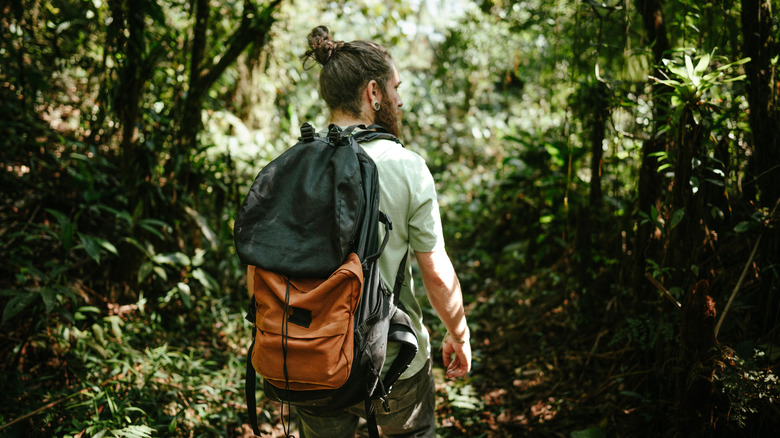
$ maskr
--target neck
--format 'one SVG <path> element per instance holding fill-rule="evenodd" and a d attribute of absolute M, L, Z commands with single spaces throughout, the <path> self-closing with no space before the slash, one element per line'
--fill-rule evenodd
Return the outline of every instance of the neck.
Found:
<path fill-rule="evenodd" d="M 331 123 L 340 126 L 344 127 L 354 125 L 363 125 L 368 126 L 373 124 L 373 120 L 369 120 L 368 117 L 362 116 L 364 117 L 357 118 L 339 111 L 339 112 L 333 111 L 331 118 Z"/>

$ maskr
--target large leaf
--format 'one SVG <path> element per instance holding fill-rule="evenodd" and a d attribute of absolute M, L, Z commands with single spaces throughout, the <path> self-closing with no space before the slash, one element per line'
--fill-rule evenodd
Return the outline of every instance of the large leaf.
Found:
<path fill-rule="evenodd" d="M 81 245 L 90 257 L 94 259 L 100 265 L 100 259 L 101 249 L 104 249 L 118 256 L 118 251 L 114 245 L 104 239 L 94 236 L 78 233 L 82 243 Z"/>
<path fill-rule="evenodd" d="M 22 290 L 7 303 L 3 311 L 2 324 L 4 324 L 27 307 L 35 301 L 40 295 L 36 291 Z"/>
<path fill-rule="evenodd" d="M 75 230 L 75 226 L 65 214 L 59 211 L 52 209 L 46 209 L 46 211 L 56 218 L 60 226 L 59 235 L 62 244 L 66 252 L 69 251 L 73 243 L 73 235 Z"/>

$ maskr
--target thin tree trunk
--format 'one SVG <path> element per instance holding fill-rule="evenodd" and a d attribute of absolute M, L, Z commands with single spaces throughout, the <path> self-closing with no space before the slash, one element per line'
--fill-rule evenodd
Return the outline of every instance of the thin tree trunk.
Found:
<path fill-rule="evenodd" d="M 587 205 L 578 206 L 578 216 L 575 247 L 579 260 L 577 264 L 578 268 L 578 274 L 584 283 L 589 283 L 592 276 L 594 246 L 593 234 L 593 224 L 600 224 L 603 194 L 601 185 L 602 180 L 603 145 L 605 137 L 606 122 L 610 112 L 609 90 L 605 83 L 599 81 L 589 86 L 586 90 L 588 106 L 591 111 L 590 121 L 591 165 L 590 163 L 591 177 L 589 188 L 589 201 Z"/>
<path fill-rule="evenodd" d="M 591 124 L 591 176 L 589 196 L 589 202 L 591 210 L 595 212 L 602 203 L 602 189 L 601 185 L 602 179 L 603 146 L 605 137 L 606 121 L 610 112 L 607 86 L 601 82 L 597 82 L 593 90 L 596 106 Z"/>
<path fill-rule="evenodd" d="M 749 166 L 759 190 L 758 204 L 771 212 L 780 197 L 780 123 L 780 109 L 778 103 L 780 82 L 776 65 L 771 60 L 780 52 L 780 44 L 773 34 L 773 13 L 770 0 L 743 0 L 741 17 L 744 40 L 743 53 L 752 60 L 744 66 L 748 84 L 747 92 L 750 109 L 749 120 L 752 133 L 752 154 Z M 780 229 L 777 225 L 779 221 L 776 215 L 773 219 L 775 226 L 766 228 L 764 232 L 761 251 L 757 261 L 762 273 L 760 280 L 761 302 L 757 303 L 765 312 L 763 316 L 764 331 L 769 332 L 778 322 L 776 309 L 778 305 L 777 297 L 780 292 L 780 274 L 777 267 L 780 262 Z"/>
<path fill-rule="evenodd" d="M 206 62 L 207 34 L 210 7 L 207 0 L 192 0 L 196 19 L 190 64 L 190 80 L 186 98 L 182 110 L 182 115 L 179 125 L 177 148 L 174 152 L 174 171 L 184 188 L 194 187 L 189 169 L 190 156 L 197 143 L 197 136 L 202 127 L 201 113 L 204 99 L 208 91 L 222 74 L 250 44 L 264 45 L 271 27 L 275 21 L 273 14 L 280 5 L 281 0 L 274 0 L 260 12 L 251 1 L 244 0 L 244 10 L 241 23 L 230 38 L 226 49 L 217 62 Z"/>
<path fill-rule="evenodd" d="M 671 200 L 665 229 L 664 256 L 662 266 L 674 268 L 665 280 L 669 285 L 679 287 L 687 292 L 698 279 L 696 274 L 690 267 L 699 264 L 703 247 L 704 235 L 700 221 L 705 215 L 703 211 L 702 196 L 694 196 L 690 181 L 693 174 L 693 160 L 701 154 L 704 128 L 694 122 L 691 110 L 686 108 L 682 113 L 679 123 L 679 132 L 674 142 L 675 150 L 674 176 L 671 189 Z M 675 220 L 676 214 L 680 214 L 679 219 Z"/>
<path fill-rule="evenodd" d="M 653 136 L 642 144 L 642 161 L 639 174 L 638 191 L 638 211 L 649 214 L 653 206 L 660 210 L 661 180 L 657 170 L 659 165 L 658 160 L 653 154 L 666 150 L 667 146 L 667 140 L 665 136 Z M 665 55 L 671 48 L 668 38 L 661 3 L 657 0 L 638 0 L 636 4 L 641 15 L 645 31 L 648 38 L 647 44 L 652 48 L 656 68 L 655 75 L 659 75 L 659 67 Z M 650 221 L 645 221 L 638 224 L 635 238 L 633 272 L 630 277 L 633 286 L 645 284 L 646 258 L 652 258 L 657 259 L 661 249 L 660 242 L 655 236 L 655 227 Z M 653 119 L 657 124 L 665 118 L 669 105 L 669 100 L 662 88 L 657 86 L 653 101 Z"/>
<path fill-rule="evenodd" d="M 182 112 L 182 118 L 180 124 L 179 140 L 181 144 L 182 156 L 176 158 L 181 160 L 185 163 L 189 161 L 189 152 L 194 145 L 197 134 L 200 130 L 202 122 L 201 118 L 202 100 L 206 90 L 206 84 L 202 81 L 201 76 L 205 55 L 208 24 L 210 16 L 210 8 L 207 0 L 193 0 L 192 4 L 195 14 L 195 24 L 193 34 L 193 41 L 190 56 L 190 73 L 188 89 Z"/>
<path fill-rule="evenodd" d="M 703 280 L 697 283 L 688 294 L 688 299 L 683 308 L 680 335 L 681 340 L 678 367 L 681 371 L 677 383 L 681 390 L 680 405 L 677 422 L 678 436 L 704 438 L 712 436 L 714 431 L 713 392 L 713 380 L 715 361 L 713 349 L 715 342 L 714 330 L 716 313 L 715 304 L 708 294 L 709 284 Z"/>

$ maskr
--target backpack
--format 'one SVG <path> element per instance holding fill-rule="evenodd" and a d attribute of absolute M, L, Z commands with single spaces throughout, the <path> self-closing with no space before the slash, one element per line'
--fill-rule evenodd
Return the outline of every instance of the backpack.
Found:
<path fill-rule="evenodd" d="M 255 393 L 256 371 L 262 375 L 264 395 L 269 399 L 317 412 L 335 411 L 365 401 L 370 436 L 378 437 L 373 400 L 380 399 L 388 411 L 386 399 L 394 383 L 407 367 L 417 352 L 417 341 L 410 319 L 399 300 L 407 258 L 406 254 L 398 269 L 392 292 L 388 291 L 377 264 L 393 227 L 389 217 L 379 210 L 378 173 L 374 162 L 358 144 L 376 139 L 398 140 L 379 126 L 354 126 L 344 129 L 331 124 L 325 137 L 317 134 L 307 122 L 302 127 L 299 141 L 260 171 L 240 208 L 235 224 L 235 245 L 241 263 L 254 266 L 254 289 L 246 319 L 253 323 L 252 342 L 247 355 L 246 395 L 251 427 L 258 436 Z M 399 342 L 401 350 L 384 377 L 380 378 L 388 342 Z M 385 227 L 384 239 L 379 243 L 379 226 Z"/>

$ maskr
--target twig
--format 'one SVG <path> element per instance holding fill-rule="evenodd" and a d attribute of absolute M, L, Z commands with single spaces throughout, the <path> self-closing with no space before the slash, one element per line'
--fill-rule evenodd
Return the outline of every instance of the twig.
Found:
<path fill-rule="evenodd" d="M 22 228 L 20 232 L 3 245 L 3 249 L 9 247 L 16 239 L 20 235 L 25 232 L 28 227 L 33 221 L 33 220 L 42 206 L 37 205 L 27 221 Z M 5 230 L 3 230 L 2 234 L 5 234 Z"/>
<path fill-rule="evenodd" d="M 38 414 L 70 399 L 89 391 L 89 388 L 85 388 L 75 393 L 49 403 L 31 412 L 13 420 L 3 425 L 0 425 L 0 431 L 1 431 L 15 424 L 25 420 Z"/>
<path fill-rule="evenodd" d="M 12 425 L 25 420 L 62 403 L 70 399 L 88 392 L 93 388 L 89 387 L 81 389 L 77 392 L 51 402 L 31 412 L 13 420 L 3 425 L 0 425 L 0 431 L 4 430 Z M 99 386 L 104 386 L 111 382 L 121 378 L 124 374 L 118 374 L 101 382 Z"/>
<path fill-rule="evenodd" d="M 599 332 L 595 340 L 594 344 L 589 353 L 586 354 L 587 358 L 585 363 L 585 367 L 587 367 L 592 357 L 597 356 L 598 356 L 595 352 L 599 343 L 600 339 L 606 334 L 610 331 L 609 330 L 605 330 L 600 332 Z"/>
<path fill-rule="evenodd" d="M 759 235 L 749 258 L 731 295 L 717 323 L 714 331 L 714 335 L 717 340 L 718 334 L 725 317 L 736 295 L 740 288 L 747 273 L 748 269 L 752 263 L 758 248 L 761 240 L 761 236 Z"/>
<path fill-rule="evenodd" d="M 644 274 L 650 281 L 653 285 L 661 291 L 665 298 L 672 302 L 680 310 L 682 306 L 671 294 L 668 290 L 649 273 Z"/>
<path fill-rule="evenodd" d="M 720 328 L 729 309 L 736 295 L 740 288 L 750 266 L 751 265 L 757 251 L 762 236 L 759 235 L 749 258 L 733 291 L 716 325 L 714 335 L 716 340 L 720 329 Z M 780 199 L 778 199 L 769 216 L 773 217 L 780 204 Z"/>

